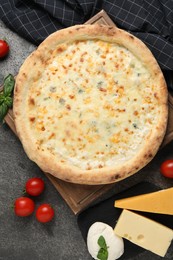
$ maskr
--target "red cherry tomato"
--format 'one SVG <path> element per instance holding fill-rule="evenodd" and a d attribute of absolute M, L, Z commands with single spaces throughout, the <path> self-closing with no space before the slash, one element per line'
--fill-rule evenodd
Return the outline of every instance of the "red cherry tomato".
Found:
<path fill-rule="evenodd" d="M 27 193 L 32 196 L 36 196 L 40 195 L 43 191 L 45 187 L 44 181 L 40 178 L 35 177 L 30 179 L 26 182 L 25 188 Z"/>
<path fill-rule="evenodd" d="M 0 58 L 3 58 L 7 55 L 9 51 L 9 47 L 8 43 L 4 40 L 1 40 L 0 38 Z"/>
<path fill-rule="evenodd" d="M 169 159 L 165 161 L 161 164 L 160 170 L 163 176 L 164 176 L 168 178 L 173 178 L 173 159 Z"/>
<path fill-rule="evenodd" d="M 26 197 L 20 197 L 16 199 L 14 205 L 14 210 L 16 215 L 19 216 L 23 217 L 31 215 L 33 212 L 35 207 L 35 203 L 30 198 Z"/>
<path fill-rule="evenodd" d="M 44 223 L 48 222 L 52 220 L 54 216 L 54 210 L 51 206 L 50 204 L 45 204 L 47 203 L 40 205 L 36 211 L 36 218 L 39 222 Z"/>

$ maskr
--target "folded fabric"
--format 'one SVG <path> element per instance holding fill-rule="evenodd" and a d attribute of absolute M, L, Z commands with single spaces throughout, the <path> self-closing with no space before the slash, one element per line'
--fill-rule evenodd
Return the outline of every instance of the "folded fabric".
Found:
<path fill-rule="evenodd" d="M 38 46 L 47 36 L 57 30 L 77 24 L 82 24 L 101 10 L 105 10 L 110 17 L 117 26 L 130 32 L 139 38 L 149 47 L 159 64 L 165 75 L 168 85 L 173 88 L 172 76 L 173 72 L 173 0 L 167 0 L 111 0 L 61 0 L 1 0 L 0 5 L 0 18 L 5 24 L 20 35 Z"/>

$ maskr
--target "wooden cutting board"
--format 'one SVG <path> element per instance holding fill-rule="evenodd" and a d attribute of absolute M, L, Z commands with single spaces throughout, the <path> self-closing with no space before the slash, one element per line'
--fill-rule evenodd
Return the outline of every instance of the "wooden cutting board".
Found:
<path fill-rule="evenodd" d="M 44 173 L 52 183 L 74 213 L 75 214 L 77 214 L 91 203 L 110 190 L 116 184 L 98 185 L 84 185 L 69 183 L 56 178 L 48 173 Z M 163 146 L 167 144 L 171 141 L 173 140 L 173 97 L 170 93 L 169 96 L 169 117 L 167 130 L 162 146 Z M 115 26 L 115 25 L 106 13 L 103 10 L 100 12 L 88 21 L 87 20 L 86 24 L 93 24 L 95 23 L 108 25 Z M 17 135 L 13 118 L 13 112 L 14 111 L 10 110 L 9 111 L 6 117 L 5 116 L 5 121 L 12 131 Z"/>

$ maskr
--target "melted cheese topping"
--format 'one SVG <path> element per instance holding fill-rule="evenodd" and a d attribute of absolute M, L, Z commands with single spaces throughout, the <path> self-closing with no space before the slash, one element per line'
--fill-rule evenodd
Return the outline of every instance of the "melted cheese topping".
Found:
<path fill-rule="evenodd" d="M 140 150 L 148 137 L 157 121 L 157 113 L 159 113 L 159 107 L 157 103 L 157 97 L 153 93 L 153 89 L 156 87 L 147 68 L 127 49 L 118 45 L 98 40 L 90 40 L 86 41 L 80 41 L 60 46 L 55 50 L 49 63 L 42 75 L 31 87 L 27 108 L 32 132 L 35 137 L 38 150 L 46 150 L 56 156 L 57 154 L 61 156 L 63 162 L 68 162 L 82 169 L 92 169 L 124 163 L 124 161 L 129 160 Z"/>

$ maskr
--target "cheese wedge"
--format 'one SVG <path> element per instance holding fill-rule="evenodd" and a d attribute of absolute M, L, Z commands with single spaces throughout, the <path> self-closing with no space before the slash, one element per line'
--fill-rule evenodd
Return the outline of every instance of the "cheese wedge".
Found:
<path fill-rule="evenodd" d="M 163 214 L 173 215 L 173 187 L 171 188 L 170 188 L 142 195 L 135 196 L 115 201 L 115 202 L 114 206 L 118 208 L 129 209 L 139 211 L 156 213 Z"/>
<path fill-rule="evenodd" d="M 156 254 L 163 257 L 165 256 L 167 252 L 173 238 L 173 230 L 161 224 L 147 218 L 139 215 L 133 212 L 127 210 L 123 210 L 114 229 L 115 234 L 128 240 L 135 244 Z"/>

